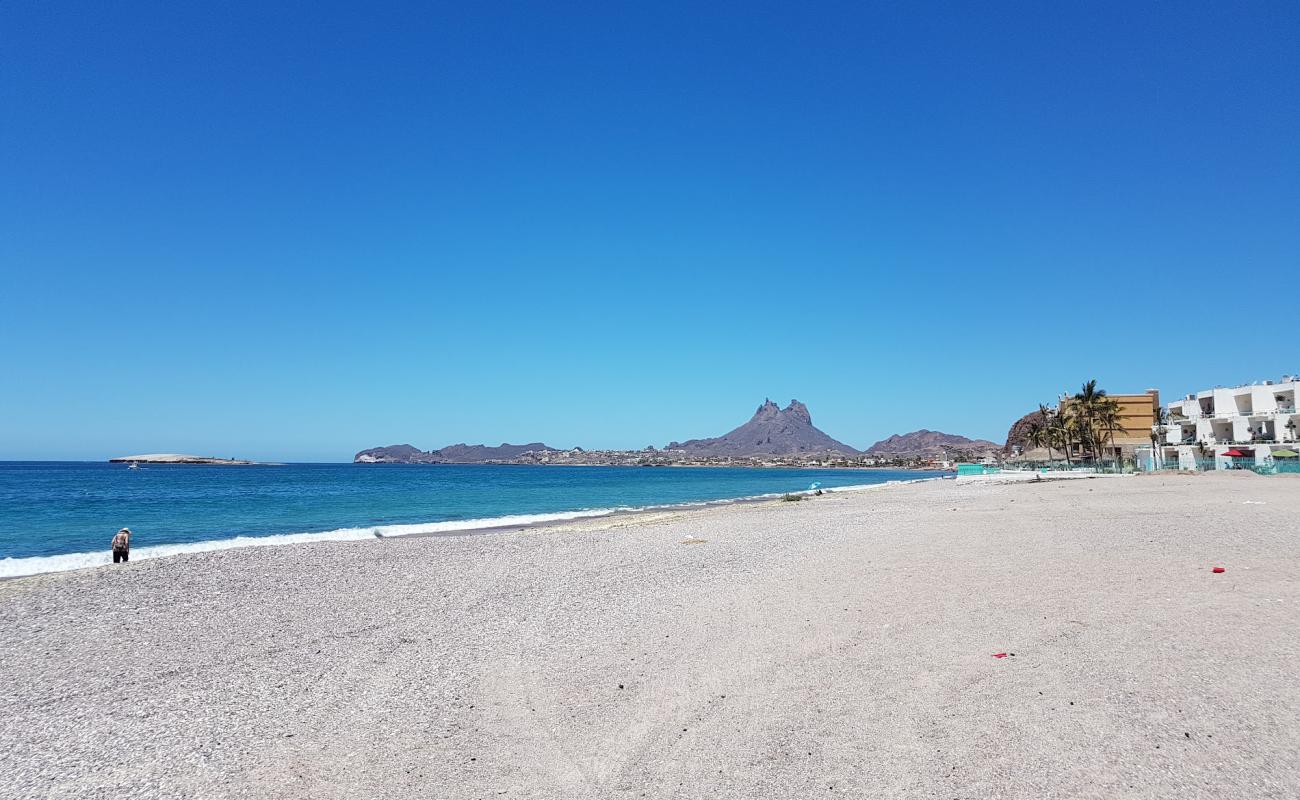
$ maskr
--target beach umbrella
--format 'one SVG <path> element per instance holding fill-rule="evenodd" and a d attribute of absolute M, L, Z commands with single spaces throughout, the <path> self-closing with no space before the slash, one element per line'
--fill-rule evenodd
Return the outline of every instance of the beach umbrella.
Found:
<path fill-rule="evenodd" d="M 1300 455 L 1300 454 L 1293 450 L 1287 449 L 1280 449 L 1278 450 L 1272 451 L 1271 455 L 1275 458 L 1294 458 Z"/>
<path fill-rule="evenodd" d="M 1235 448 L 1226 451 L 1223 455 L 1226 457 L 1236 458 L 1247 457 L 1254 454 L 1244 452 Z"/>

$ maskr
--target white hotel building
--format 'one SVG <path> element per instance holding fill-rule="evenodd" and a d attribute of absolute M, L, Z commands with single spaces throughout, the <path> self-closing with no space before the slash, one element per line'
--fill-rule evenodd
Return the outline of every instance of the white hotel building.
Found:
<path fill-rule="evenodd" d="M 1206 467 L 1212 459 L 1216 468 L 1224 468 L 1234 463 L 1270 463 L 1275 451 L 1291 452 L 1300 450 L 1300 416 L 1297 412 L 1297 391 L 1300 381 L 1296 376 L 1284 376 L 1280 382 L 1264 381 L 1237 387 L 1208 389 L 1167 404 L 1167 421 L 1153 430 L 1158 446 L 1156 456 L 1164 466 L 1176 465 L 1181 469 L 1196 469 L 1199 461 Z"/>

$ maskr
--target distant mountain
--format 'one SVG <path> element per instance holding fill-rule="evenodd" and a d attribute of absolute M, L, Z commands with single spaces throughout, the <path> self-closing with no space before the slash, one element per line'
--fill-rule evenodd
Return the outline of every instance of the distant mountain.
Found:
<path fill-rule="evenodd" d="M 645 463 L 652 453 L 655 459 L 664 463 L 689 462 L 705 459 L 721 459 L 775 456 L 815 459 L 823 455 L 857 456 L 859 451 L 832 438 L 814 426 L 808 408 L 795 399 L 783 410 L 767 399 L 748 422 L 719 437 L 670 443 L 663 451 L 594 451 L 589 453 L 579 448 L 561 452 L 540 442 L 518 445 L 504 444 L 497 446 L 454 444 L 436 450 L 422 451 L 408 443 L 364 450 L 354 456 L 354 463 L 388 463 L 411 464 L 507 462 L 521 463 L 623 463 L 622 458 L 632 459 L 633 464 Z M 564 454 L 558 460 L 553 454 Z"/>
<path fill-rule="evenodd" d="M 665 449 L 686 451 L 690 456 L 737 456 L 833 453 L 856 455 L 859 451 L 832 438 L 813 425 L 809 411 L 803 403 L 793 399 L 787 408 L 781 409 L 769 399 L 760 406 L 748 422 L 719 437 L 670 443 Z"/>
<path fill-rule="evenodd" d="M 886 456 L 941 456 L 946 449 L 950 454 L 958 451 L 993 452 L 1001 449 L 1001 445 L 985 440 L 973 440 L 963 436 L 924 429 L 905 434 L 896 434 L 877 442 L 865 451 L 867 455 Z"/>
<path fill-rule="evenodd" d="M 361 451 L 354 456 L 354 463 L 398 463 L 407 464 L 430 463 L 479 463 L 491 461 L 509 461 L 524 453 L 532 451 L 559 452 L 541 442 L 528 444 L 516 445 L 505 443 L 498 446 L 455 444 L 437 450 L 423 451 L 409 444 L 373 448 Z"/>

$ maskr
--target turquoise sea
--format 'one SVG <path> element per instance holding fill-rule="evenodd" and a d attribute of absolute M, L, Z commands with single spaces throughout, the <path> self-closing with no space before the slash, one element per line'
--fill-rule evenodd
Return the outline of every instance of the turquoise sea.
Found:
<path fill-rule="evenodd" d="M 828 489 L 937 477 L 943 473 L 879 470 L 510 466 L 504 465 L 386 465 L 310 464 L 234 467 L 144 465 L 138 470 L 108 463 L 0 462 L 0 578 L 110 563 L 108 542 L 120 526 L 133 529 L 132 560 L 184 552 L 318 540 L 343 540 L 490 527 L 598 515 L 617 510 L 727 500 L 821 488 Z"/>

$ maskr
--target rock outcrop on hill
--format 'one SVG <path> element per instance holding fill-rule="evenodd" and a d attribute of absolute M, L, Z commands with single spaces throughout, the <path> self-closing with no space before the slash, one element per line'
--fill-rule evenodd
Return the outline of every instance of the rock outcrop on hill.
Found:
<path fill-rule="evenodd" d="M 995 452 L 1000 450 L 1002 446 L 986 440 L 974 440 L 963 436 L 922 429 L 906 434 L 896 434 L 877 442 L 865 451 L 867 455 L 888 456 L 942 456 L 946 451 L 950 456 L 961 451 L 976 453 Z"/>
<path fill-rule="evenodd" d="M 814 426 L 808 408 L 795 399 L 784 409 L 767 399 L 745 424 L 719 437 L 670 443 L 664 450 L 681 450 L 692 456 L 707 456 L 711 457 L 835 453 L 846 455 L 857 455 L 857 450 L 832 438 Z"/>
<path fill-rule="evenodd" d="M 354 463 L 399 463 L 403 464 L 462 463 L 481 463 L 493 461 L 509 461 L 527 452 L 556 451 L 543 443 L 513 445 L 506 443 L 496 446 L 456 444 L 432 451 L 422 451 L 412 445 L 406 444 L 367 449 L 355 454 Z"/>
<path fill-rule="evenodd" d="M 1039 409 L 1028 413 L 1013 423 L 1008 433 L 1006 443 L 1002 450 L 1006 454 L 1011 454 L 1017 446 L 1023 454 L 1031 449 L 1027 439 L 1033 422 L 1043 420 Z"/>

